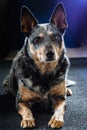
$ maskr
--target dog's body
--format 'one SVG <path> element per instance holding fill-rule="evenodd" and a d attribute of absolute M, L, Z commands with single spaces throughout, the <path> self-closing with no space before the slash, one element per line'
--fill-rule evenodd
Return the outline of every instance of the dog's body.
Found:
<path fill-rule="evenodd" d="M 16 98 L 16 106 L 19 114 L 22 116 L 21 127 L 25 128 L 28 127 L 34 127 L 35 125 L 35 121 L 31 111 L 30 108 L 34 102 L 38 102 L 43 100 L 44 98 L 44 101 L 48 100 L 48 104 L 52 104 L 54 110 L 54 114 L 50 120 L 48 124 L 50 127 L 54 128 L 58 128 L 62 127 L 64 123 L 64 119 L 63 118 L 64 116 L 65 106 L 66 86 L 67 73 L 69 65 L 69 61 L 68 58 L 65 53 L 65 49 L 63 37 L 64 32 L 67 26 L 66 20 L 65 13 L 63 6 L 60 2 L 57 7 L 55 9 L 48 24 L 37 24 L 37 21 L 30 11 L 25 7 L 22 8 L 21 16 L 21 20 L 22 30 L 26 35 L 25 42 L 23 47 L 19 52 L 14 60 L 9 74 L 4 82 L 5 87 L 6 85 L 6 90 L 11 92 Z"/>

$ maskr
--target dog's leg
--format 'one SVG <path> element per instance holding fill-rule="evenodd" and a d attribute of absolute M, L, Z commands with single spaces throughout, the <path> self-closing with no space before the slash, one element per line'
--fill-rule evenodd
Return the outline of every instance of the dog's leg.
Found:
<path fill-rule="evenodd" d="M 33 117 L 33 115 L 31 111 L 28 107 L 27 104 L 23 103 L 18 103 L 18 107 L 19 107 L 18 113 L 22 116 L 21 127 L 24 128 L 31 128 L 35 126 L 35 121 Z"/>
<path fill-rule="evenodd" d="M 54 113 L 50 120 L 48 124 L 51 128 L 59 128 L 63 126 L 64 124 L 64 120 L 65 106 L 65 95 L 66 91 L 65 86 L 65 82 L 61 83 L 60 85 L 56 86 L 52 89 L 51 90 L 50 92 L 52 99 L 54 109 Z"/>
<path fill-rule="evenodd" d="M 63 101 L 59 103 L 58 101 L 58 103 L 54 109 L 54 113 L 50 120 L 48 124 L 51 128 L 59 128 L 63 126 L 64 125 L 64 121 L 63 117 L 64 119 L 65 106 L 65 101 Z"/>
<path fill-rule="evenodd" d="M 35 126 L 35 121 L 32 113 L 29 107 L 30 106 L 26 104 L 30 102 L 33 100 L 34 101 L 40 99 L 40 96 L 36 93 L 33 92 L 26 87 L 23 86 L 23 84 L 19 84 L 19 90 L 16 97 L 16 106 L 18 110 L 18 112 L 21 116 L 22 117 L 21 126 L 23 128 L 31 128 Z"/>

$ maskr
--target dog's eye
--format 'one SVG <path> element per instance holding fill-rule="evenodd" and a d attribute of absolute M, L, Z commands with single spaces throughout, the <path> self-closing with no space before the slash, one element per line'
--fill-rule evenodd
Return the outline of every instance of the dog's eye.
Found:
<path fill-rule="evenodd" d="M 51 40 L 54 41 L 56 40 L 57 42 L 59 39 L 59 38 L 57 34 L 52 34 L 51 36 Z"/>
<path fill-rule="evenodd" d="M 51 34 L 51 40 L 53 40 L 53 41 L 58 39 L 58 35 L 53 34 L 52 36 Z"/>
<path fill-rule="evenodd" d="M 33 39 L 33 43 L 37 44 L 42 42 L 43 38 L 38 36 Z"/>

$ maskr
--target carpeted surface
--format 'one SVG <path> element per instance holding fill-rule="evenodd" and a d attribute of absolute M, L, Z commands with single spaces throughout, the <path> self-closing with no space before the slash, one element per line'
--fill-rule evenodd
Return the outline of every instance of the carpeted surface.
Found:
<path fill-rule="evenodd" d="M 70 69 L 68 78 L 77 82 L 76 86 L 71 87 L 72 91 L 73 91 L 73 95 L 71 97 L 67 97 L 67 107 L 65 115 L 65 124 L 63 128 L 60 129 L 63 130 L 87 130 L 87 59 L 77 59 L 75 60 L 71 60 L 71 67 Z M 20 124 L 19 126 L 21 119 L 19 115 L 18 115 L 15 109 L 14 98 L 9 95 L 7 95 L 4 91 L 2 83 L 3 79 L 5 78 L 9 71 L 11 65 L 11 61 L 0 61 L 0 130 L 22 130 L 24 129 L 20 128 Z M 36 128 L 32 129 L 33 130 L 50 130 L 50 128 L 48 128 L 47 123 L 49 120 L 52 114 L 52 112 L 49 112 L 45 111 L 45 112 L 40 110 L 36 111 L 34 109 L 34 116 L 36 120 L 37 126 Z"/>

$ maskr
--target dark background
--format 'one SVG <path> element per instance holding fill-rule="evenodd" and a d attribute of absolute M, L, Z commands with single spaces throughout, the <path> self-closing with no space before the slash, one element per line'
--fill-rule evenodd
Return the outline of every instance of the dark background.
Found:
<path fill-rule="evenodd" d="M 21 32 L 20 27 L 20 12 L 22 5 L 26 5 L 34 14 L 40 23 L 48 22 L 52 12 L 54 8 L 59 1 L 61 1 L 63 2 L 67 13 L 68 25 L 68 29 L 66 30 L 65 41 L 66 47 L 71 48 L 75 48 L 81 46 L 85 42 L 86 45 L 87 41 L 86 43 L 87 39 L 87 1 L 85 0 L 72 0 L 74 1 L 68 0 L 35 0 L 0 0 L 0 53 L 2 52 L 4 53 L 9 51 L 10 50 L 16 50 L 21 48 L 23 44 L 24 40 L 24 36 Z"/>

